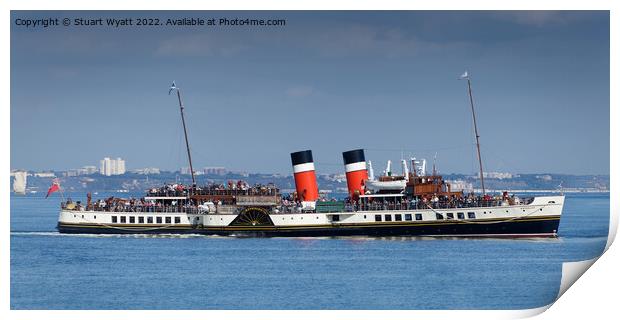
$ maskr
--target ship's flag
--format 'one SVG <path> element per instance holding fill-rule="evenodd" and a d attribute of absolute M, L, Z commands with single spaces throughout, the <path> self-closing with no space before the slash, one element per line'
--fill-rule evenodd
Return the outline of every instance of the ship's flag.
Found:
<path fill-rule="evenodd" d="M 52 184 L 48 190 L 47 194 L 45 198 L 48 198 L 50 195 L 51 194 L 59 190 L 60 190 L 60 183 L 58 178 L 57 178 L 52 181 Z"/>
<path fill-rule="evenodd" d="M 460 77 L 459 79 L 468 79 L 469 77 L 468 71 L 465 71 Z"/>
<path fill-rule="evenodd" d="M 174 80 L 170 88 L 169 89 L 169 96 L 172 91 L 177 89 L 176 86 L 175 82 Z"/>

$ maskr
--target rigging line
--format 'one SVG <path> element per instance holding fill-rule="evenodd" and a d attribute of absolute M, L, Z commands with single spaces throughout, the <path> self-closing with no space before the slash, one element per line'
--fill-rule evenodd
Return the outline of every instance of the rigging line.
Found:
<path fill-rule="evenodd" d="M 315 165 L 333 166 L 344 166 L 344 164 L 342 163 L 336 163 L 322 162 L 318 162 L 314 161 Z"/>
<path fill-rule="evenodd" d="M 452 150 L 468 148 L 472 146 L 475 146 L 475 143 L 470 143 L 470 144 L 455 146 L 450 146 L 437 148 L 415 149 L 403 148 L 405 149 L 397 149 L 375 148 L 363 148 L 368 151 L 390 152 L 428 152 L 440 150 Z"/>

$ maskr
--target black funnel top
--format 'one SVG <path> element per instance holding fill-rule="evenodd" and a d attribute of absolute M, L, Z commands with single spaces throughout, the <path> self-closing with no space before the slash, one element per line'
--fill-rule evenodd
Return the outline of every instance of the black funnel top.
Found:
<path fill-rule="evenodd" d="M 345 165 L 353 163 L 361 162 L 365 162 L 364 150 L 362 149 L 355 149 L 357 150 L 352 150 L 344 152 L 343 153 L 343 157 L 344 163 Z"/>
<path fill-rule="evenodd" d="M 313 159 L 311 150 L 304 150 L 306 151 L 302 151 L 291 153 L 292 166 L 293 165 L 294 166 L 300 164 L 308 163 L 312 163 Z"/>

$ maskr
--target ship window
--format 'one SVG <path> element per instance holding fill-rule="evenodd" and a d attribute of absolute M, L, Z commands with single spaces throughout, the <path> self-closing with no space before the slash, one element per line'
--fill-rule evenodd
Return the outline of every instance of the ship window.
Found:
<path fill-rule="evenodd" d="M 117 216 L 112 216 L 111 219 L 112 223 L 117 223 Z"/>
<path fill-rule="evenodd" d="M 120 218 L 120 222 L 122 223 L 126 223 L 126 217 L 125 216 L 121 216 Z"/>
<path fill-rule="evenodd" d="M 458 219 L 464 219 L 464 213 L 462 212 L 458 212 L 457 215 Z"/>
<path fill-rule="evenodd" d="M 174 222 L 176 224 L 180 223 L 180 217 L 175 217 Z"/>
<path fill-rule="evenodd" d="M 436 219 L 439 220 L 443 220 L 443 215 L 439 213 L 436 213 Z"/>
<path fill-rule="evenodd" d="M 165 222 L 166 224 L 170 224 L 171 222 L 171 217 L 165 217 Z"/>
<path fill-rule="evenodd" d="M 130 218 L 129 216 L 129 222 L 131 223 L 135 223 L 135 217 L 131 216 Z"/>
<path fill-rule="evenodd" d="M 412 219 L 412 215 L 410 214 L 405 214 L 405 220 L 407 221 L 411 221 Z"/>
<path fill-rule="evenodd" d="M 476 217 L 474 212 L 468 212 L 468 218 L 471 219 L 475 219 Z"/>
<path fill-rule="evenodd" d="M 144 217 L 138 217 L 138 223 L 144 223 Z"/>
<path fill-rule="evenodd" d="M 368 218 L 366 217 L 368 216 L 364 215 L 364 219 Z"/>
<path fill-rule="evenodd" d="M 379 222 L 383 220 L 382 219 L 381 215 L 375 215 L 375 221 Z"/>
<path fill-rule="evenodd" d="M 333 215 L 332 217 L 332 221 L 339 221 L 339 215 Z"/>
<path fill-rule="evenodd" d="M 94 215 L 94 219 L 96 219 L 96 215 Z"/>
<path fill-rule="evenodd" d="M 390 215 L 385 215 L 385 221 L 392 221 L 392 216 Z"/>
<path fill-rule="evenodd" d="M 158 223 L 162 223 L 162 217 L 156 217 L 156 222 Z"/>
<path fill-rule="evenodd" d="M 454 214 L 452 213 L 447 213 L 447 219 L 454 219 Z"/>
<path fill-rule="evenodd" d="M 402 221 L 402 215 L 400 214 L 396 214 L 395 217 L 395 221 Z"/>
<path fill-rule="evenodd" d="M 153 223 L 153 217 L 147 217 L 147 223 Z"/>
<path fill-rule="evenodd" d="M 417 213 L 419 214 L 415 214 L 415 219 L 418 220 L 422 220 L 422 214 Z"/>

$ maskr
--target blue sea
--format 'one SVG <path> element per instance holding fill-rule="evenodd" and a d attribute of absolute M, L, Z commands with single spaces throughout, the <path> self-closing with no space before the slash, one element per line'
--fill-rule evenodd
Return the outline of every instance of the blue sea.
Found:
<path fill-rule="evenodd" d="M 11 196 L 10 309 L 518 309 L 539 307 L 554 302 L 560 285 L 562 262 L 590 259 L 602 254 L 607 239 L 610 207 L 609 194 L 567 194 L 558 239 L 359 238 L 241 238 L 188 235 L 136 236 L 132 235 L 61 235 L 55 230 L 60 199 L 55 196 L 45 199 L 40 195 Z"/>

